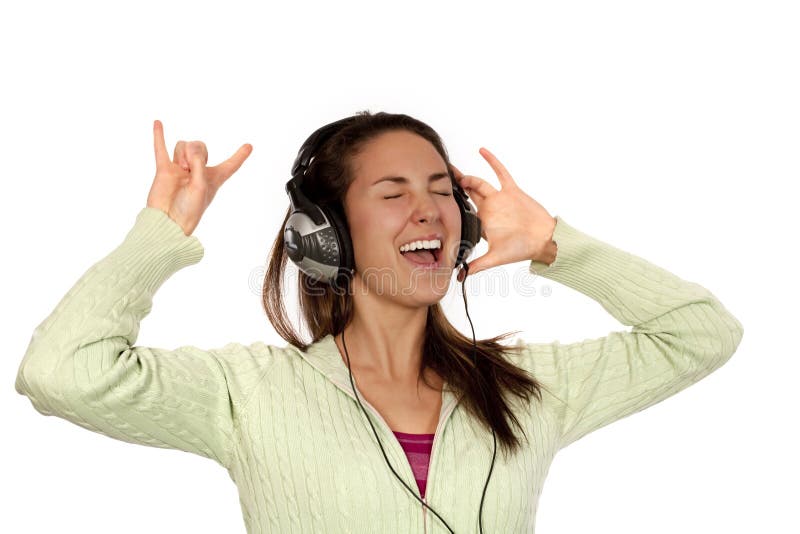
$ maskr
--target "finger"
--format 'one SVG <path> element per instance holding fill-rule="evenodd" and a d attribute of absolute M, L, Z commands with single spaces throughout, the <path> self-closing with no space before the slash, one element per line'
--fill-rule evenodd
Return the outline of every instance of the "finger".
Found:
<path fill-rule="evenodd" d="M 468 190 L 468 194 L 474 192 L 478 194 L 482 200 L 498 192 L 493 186 L 484 180 L 478 177 L 470 175 L 465 175 L 460 179 L 459 184 L 463 189 Z"/>
<path fill-rule="evenodd" d="M 231 175 L 235 173 L 251 153 L 253 149 L 252 144 L 244 144 L 229 158 L 213 168 L 218 177 L 217 180 L 221 183 L 228 179 Z"/>
<path fill-rule="evenodd" d="M 190 168 L 186 151 L 187 145 L 185 141 L 181 140 L 176 144 L 174 151 L 173 158 L 173 162 L 181 166 L 184 170 L 188 171 Z"/>
<path fill-rule="evenodd" d="M 189 148 L 186 155 L 191 171 L 191 181 L 196 187 L 206 186 L 206 168 L 202 152 L 197 145 Z"/>
<path fill-rule="evenodd" d="M 453 175 L 457 182 L 460 183 L 462 179 L 463 180 L 466 175 L 463 174 L 456 166 L 451 163 L 449 165 L 453 173 Z"/>
<path fill-rule="evenodd" d="M 486 197 L 476 190 L 471 187 L 460 184 L 461 186 L 470 198 L 477 201 L 483 201 Z"/>
<path fill-rule="evenodd" d="M 470 262 L 467 262 L 468 270 L 468 275 L 471 276 L 479 272 L 495 266 L 494 260 L 490 252 L 488 252 L 480 257 Z"/>
<path fill-rule="evenodd" d="M 511 175 L 504 166 L 488 149 L 482 147 L 479 151 L 481 154 L 487 161 L 495 172 L 501 184 L 501 189 L 507 187 L 511 188 L 517 186 Z"/>
<path fill-rule="evenodd" d="M 470 175 L 464 175 L 458 168 L 451 164 L 450 165 L 452 169 L 454 177 L 458 185 L 465 189 L 469 186 L 463 180 Z"/>
<path fill-rule="evenodd" d="M 162 167 L 170 162 L 164 138 L 163 125 L 160 120 L 155 120 L 153 124 L 154 142 L 154 149 L 157 168 Z"/>
<path fill-rule="evenodd" d="M 469 199 L 473 201 L 479 212 L 481 211 L 485 197 L 476 191 L 472 189 L 468 188 L 464 188 L 464 192 L 465 191 Z"/>
<path fill-rule="evenodd" d="M 205 166 L 208 162 L 208 151 L 206 146 L 204 142 L 195 140 L 187 143 L 186 142 L 185 151 L 189 152 L 190 151 L 198 150 L 202 156 L 202 161 Z"/>

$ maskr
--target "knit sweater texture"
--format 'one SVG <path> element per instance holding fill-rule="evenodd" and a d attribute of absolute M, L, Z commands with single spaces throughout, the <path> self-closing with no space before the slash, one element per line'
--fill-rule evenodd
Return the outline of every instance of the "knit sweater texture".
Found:
<path fill-rule="evenodd" d="M 150 312 L 155 291 L 175 272 L 202 259 L 205 250 L 195 235 L 186 236 L 179 225 L 160 209 L 144 207 L 120 245 L 87 270 L 33 333 L 14 384 L 40 414 L 57 416 L 92 431 L 129 443 L 181 450 L 211 459 L 226 469 L 237 488 L 247 533 L 447 533 L 445 525 L 417 501 L 391 472 L 351 386 L 348 372 L 331 335 L 324 336 L 303 352 L 291 345 L 229 343 L 213 350 L 184 345 L 171 350 L 135 345 L 141 320 Z M 695 383 L 724 364 L 738 348 L 744 327 L 709 290 L 574 228 L 558 215 L 553 237 L 558 249 L 554 263 L 529 262 L 529 273 L 555 281 L 591 297 L 631 331 L 613 331 L 606 336 L 568 344 L 515 342 L 521 351 L 507 357 L 545 385 L 542 399 L 513 405 L 528 438 L 520 452 L 506 459 L 498 450 L 483 507 L 483 530 L 488 533 L 534 533 L 537 506 L 547 473 L 556 452 L 596 429 L 658 403 Z M 459 534 L 478 533 L 478 512 L 492 457 L 493 436 L 462 409 L 459 395 L 445 385 L 427 475 L 425 500 Z M 419 490 L 410 464 L 392 429 L 359 392 L 359 396 L 378 434 L 389 461 L 408 487 Z"/>

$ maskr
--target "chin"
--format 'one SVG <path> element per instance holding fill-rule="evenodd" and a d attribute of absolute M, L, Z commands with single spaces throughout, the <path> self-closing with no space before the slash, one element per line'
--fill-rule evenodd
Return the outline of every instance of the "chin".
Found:
<path fill-rule="evenodd" d="M 453 270 L 440 268 L 434 271 L 427 270 L 421 271 L 414 271 L 400 290 L 400 297 L 409 297 L 422 305 L 432 305 L 442 300 L 449 290 Z"/>

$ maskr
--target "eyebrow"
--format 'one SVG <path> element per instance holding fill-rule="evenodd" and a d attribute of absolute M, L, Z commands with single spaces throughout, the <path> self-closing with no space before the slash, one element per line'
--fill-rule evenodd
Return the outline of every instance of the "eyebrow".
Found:
<path fill-rule="evenodd" d="M 373 186 L 384 181 L 390 181 L 396 183 L 402 184 L 406 184 L 410 182 L 408 178 L 401 176 L 386 176 L 379 179 L 372 184 Z M 445 172 L 438 172 L 430 175 L 428 179 L 430 183 L 431 182 L 445 178 L 449 178 L 449 173 Z"/>

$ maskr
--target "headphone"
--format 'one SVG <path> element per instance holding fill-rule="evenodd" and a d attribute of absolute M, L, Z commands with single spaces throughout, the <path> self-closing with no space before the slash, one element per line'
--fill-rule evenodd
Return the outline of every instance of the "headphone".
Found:
<path fill-rule="evenodd" d="M 291 206 L 290 214 L 284 226 L 284 244 L 288 257 L 300 270 L 313 279 L 337 287 L 350 281 L 355 272 L 354 251 L 348 227 L 333 207 L 312 202 L 303 191 L 304 178 L 312 159 L 322 145 L 334 134 L 353 122 L 356 117 L 346 117 L 323 126 L 311 134 L 302 145 L 291 169 L 291 177 L 285 187 Z M 481 222 L 464 189 L 452 179 L 454 197 L 458 205 L 461 216 L 461 237 L 454 268 L 460 265 L 468 276 L 468 269 L 466 259 L 481 238 Z M 342 339 L 346 353 L 351 384 L 357 399 L 374 433 L 389 468 L 416 499 L 435 514 L 453 534 L 452 528 L 405 483 L 390 464 L 377 433 L 358 396 L 353 380 L 343 331 Z M 492 462 L 482 495 L 479 516 L 479 527 L 482 534 L 482 508 L 486 490 L 493 468 L 496 452 L 496 436 L 493 428 L 494 449 Z M 462 281 L 462 293 L 473 336 L 473 362 L 476 362 L 476 345 L 474 329 L 467 308 L 465 288 L 466 275 Z"/>

